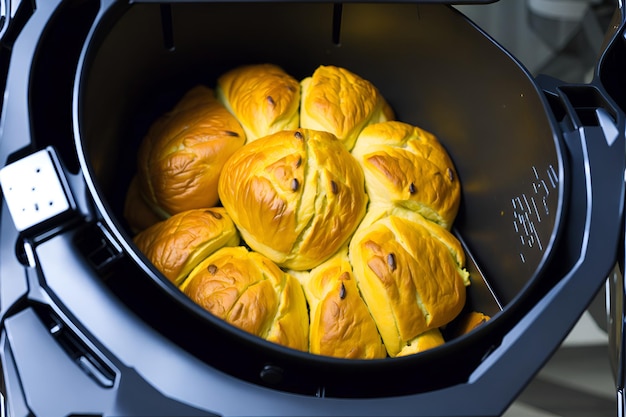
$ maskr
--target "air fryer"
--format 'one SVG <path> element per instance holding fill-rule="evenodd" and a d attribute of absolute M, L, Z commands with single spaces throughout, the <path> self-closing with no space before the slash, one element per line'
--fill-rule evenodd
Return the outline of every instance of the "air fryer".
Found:
<path fill-rule="evenodd" d="M 68 386 L 100 394 L 72 396 L 61 388 L 47 388 L 63 412 L 170 414 L 184 410 L 192 415 L 494 415 L 501 413 L 558 346 L 604 282 L 616 260 L 622 226 L 624 163 L 623 89 L 618 74 L 625 64 L 621 24 L 610 35 L 591 84 L 571 85 L 546 77 L 535 78 L 512 56 L 453 7 L 441 4 L 329 2 L 183 2 L 59 0 L 29 8 L 21 30 L 15 37 L 7 78 L 0 152 L 7 165 L 39 150 L 49 157 L 68 200 L 68 210 L 18 231 L 3 205 L 1 281 L 15 280 L 4 291 L 3 370 L 8 381 L 14 371 L 22 383 L 6 385 L 34 415 L 46 415 L 44 395 L 28 391 L 28 382 L 44 389 L 35 377 L 38 354 L 20 351 L 33 340 L 24 326 L 40 327 L 66 356 L 64 361 L 88 376 L 93 389 L 73 381 Z M 482 311 L 493 318 L 467 335 L 454 336 L 454 321 L 444 331 L 445 345 L 408 357 L 379 360 L 345 360 L 299 352 L 261 340 L 223 322 L 193 303 L 150 264 L 132 243 L 132 236 L 122 213 L 126 191 L 135 172 L 137 148 L 151 123 L 197 83 L 213 87 L 219 74 L 240 64 L 274 62 L 300 80 L 322 65 L 343 66 L 376 84 L 401 120 L 434 132 L 452 156 L 462 185 L 462 205 L 452 230 L 465 247 L 471 279 L 465 311 Z M 43 372 L 61 372 L 47 362 Z"/>

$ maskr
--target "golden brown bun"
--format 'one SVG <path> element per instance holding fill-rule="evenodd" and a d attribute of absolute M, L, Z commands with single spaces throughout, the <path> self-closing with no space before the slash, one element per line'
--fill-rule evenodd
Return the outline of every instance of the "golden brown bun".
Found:
<path fill-rule="evenodd" d="M 310 315 L 310 352 L 315 354 L 352 359 L 373 359 L 386 357 L 386 352 L 374 321 L 358 290 L 347 255 L 345 248 L 309 273 L 295 276 L 301 280 L 309 303 Z"/>
<path fill-rule="evenodd" d="M 135 175 L 132 179 L 127 191 L 123 214 L 132 232 L 137 233 L 163 220 L 144 199 L 140 192 L 137 178 Z"/>
<path fill-rule="evenodd" d="M 147 202 L 163 213 L 163 217 L 191 209 L 213 207 L 218 202 L 217 185 L 222 166 L 231 154 L 245 143 L 245 134 L 239 123 L 215 97 L 213 90 L 202 86 L 197 86 L 189 91 L 170 112 L 158 119 L 150 128 L 139 149 L 138 162 L 138 175 L 141 191 Z"/>
<path fill-rule="evenodd" d="M 360 134 L 352 153 L 364 169 L 367 193 L 373 204 L 382 204 L 389 203 L 407 208 L 421 214 L 428 219 L 450 229 L 458 211 L 461 195 L 461 188 L 455 168 L 447 152 L 434 135 L 417 127 L 396 120 L 367 126 Z"/>
<path fill-rule="evenodd" d="M 304 293 L 300 284 L 294 277 L 284 272 L 265 256 L 247 250 L 244 246 L 222 248 L 201 262 L 192 272 L 180 288 L 192 300 L 211 313 L 241 329 L 272 342 L 303 351 L 308 351 L 308 313 Z"/>
<path fill-rule="evenodd" d="M 219 99 L 240 122 L 245 130 L 248 142 L 281 130 L 294 129 L 299 126 L 299 114 L 300 86 L 298 81 L 278 66 L 271 64 L 257 64 L 237 67 L 225 73 L 218 78 L 216 90 Z"/>
<path fill-rule="evenodd" d="M 223 208 L 211 208 L 207 209 L 196 209 L 182 212 L 154 225 L 135 236 L 134 242 L 138 248 L 154 265 L 165 276 L 176 285 L 180 285 L 194 267 L 207 256 L 224 246 L 235 246 L 240 244 L 240 238 L 236 228 L 229 216 Z"/>
<path fill-rule="evenodd" d="M 344 68 L 333 66 L 320 66 L 312 75 L 301 81 L 302 91 L 300 110 L 300 127 L 331 132 L 350 150 L 353 146 L 359 133 L 366 125 L 393 119 L 393 111 L 376 87 L 370 82 Z"/>
<path fill-rule="evenodd" d="M 327 259 L 349 240 L 365 212 L 367 203 L 362 170 L 356 161 L 337 139 L 331 133 L 302 129 L 292 131 L 281 131 L 247 144 L 233 155 L 225 165 L 219 184 L 219 194 L 223 205 L 230 214 L 246 242 L 252 249 L 265 255 L 282 267 L 297 270 L 311 269 Z"/>
<path fill-rule="evenodd" d="M 403 347 L 401 351 L 395 356 L 399 357 L 402 356 L 406 356 L 418 353 L 444 344 L 445 342 L 444 338 L 439 329 L 435 328 L 427 331 L 421 334 L 412 340 L 412 342 Z"/>
<path fill-rule="evenodd" d="M 458 329 L 455 335 L 459 336 L 468 333 L 478 327 L 482 324 L 490 320 L 490 316 L 478 311 L 472 311 L 461 318 Z"/>
<path fill-rule="evenodd" d="M 417 343 L 416 338 L 426 331 L 440 327 L 453 320 L 463 308 L 466 296 L 465 286 L 469 284 L 468 273 L 464 270 L 465 256 L 459 241 L 447 230 L 413 212 L 397 209 L 389 213 L 382 212 L 377 217 L 369 213 L 351 240 L 349 257 L 361 292 L 377 324 L 389 356 L 396 356 L 403 350 L 411 350 L 405 346 Z"/>

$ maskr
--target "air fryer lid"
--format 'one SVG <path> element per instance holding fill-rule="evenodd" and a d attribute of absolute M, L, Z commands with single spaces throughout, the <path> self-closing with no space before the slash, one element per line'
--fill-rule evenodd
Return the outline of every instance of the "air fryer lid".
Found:
<path fill-rule="evenodd" d="M 88 186 L 104 221 L 124 246 L 130 262 L 121 262 L 117 269 L 107 274 L 107 283 L 119 297 L 154 327 L 209 364 L 238 377 L 280 389 L 311 394 L 323 388 L 327 396 L 370 396 L 414 393 L 463 382 L 488 351 L 499 344 L 503 333 L 553 283 L 543 273 L 558 237 L 564 203 L 566 172 L 553 116 L 536 84 L 516 61 L 453 8 L 441 5 L 385 4 L 308 4 L 290 3 L 202 4 L 138 4 L 112 7 L 89 36 L 78 73 L 75 96 L 77 145 Z M 319 65 L 341 65 L 375 83 L 395 110 L 397 118 L 435 133 L 448 150 L 455 163 L 462 186 L 462 205 L 453 230 L 465 244 L 472 284 L 468 291 L 467 311 L 478 310 L 494 317 L 490 322 L 468 335 L 451 340 L 441 347 L 411 357 L 369 361 L 349 361 L 304 354 L 262 341 L 220 321 L 191 302 L 148 263 L 132 244 L 122 216 L 123 199 L 136 166 L 137 147 L 151 122 L 170 108 L 183 93 L 198 83 L 213 86 L 220 73 L 244 63 L 274 62 L 299 79 L 309 76 Z"/>

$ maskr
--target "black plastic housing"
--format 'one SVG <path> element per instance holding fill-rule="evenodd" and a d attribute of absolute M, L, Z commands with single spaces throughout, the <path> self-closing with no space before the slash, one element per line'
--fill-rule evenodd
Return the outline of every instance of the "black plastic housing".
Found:
<path fill-rule="evenodd" d="M 602 85 L 621 90 L 613 66 L 622 67 L 618 34 L 607 46 L 608 65 L 602 61 L 593 85 L 564 85 L 553 79 L 534 79 L 517 60 L 451 6 L 431 3 L 221 2 L 119 2 L 99 0 L 50 1 L 38 6 L 16 40 L 8 75 L 0 153 L 3 164 L 41 147 L 53 146 L 63 159 L 80 209 L 77 221 L 36 236 L 19 236 L 3 208 L 0 235 L 1 309 L 4 327 L 0 355 L 12 408 L 42 416 L 90 412 L 102 415 L 253 415 L 499 415 L 563 339 L 606 278 L 615 261 L 623 212 L 624 115 Z M 300 353 L 260 340 L 222 322 L 196 306 L 153 268 L 135 248 L 122 215 L 124 197 L 135 168 L 136 149 L 149 124 L 197 82 L 212 86 L 221 71 L 250 62 L 275 62 L 300 79 L 322 64 L 342 65 L 375 83 L 401 119 L 437 134 L 454 160 L 463 188 L 462 205 L 454 230 L 465 245 L 472 279 L 467 309 L 486 312 L 494 318 L 474 332 L 413 357 L 373 361 L 347 361 Z M 66 377 L 65 383 L 51 388 L 42 375 Z M 45 347 L 50 356 L 23 348 L 33 342 Z"/>

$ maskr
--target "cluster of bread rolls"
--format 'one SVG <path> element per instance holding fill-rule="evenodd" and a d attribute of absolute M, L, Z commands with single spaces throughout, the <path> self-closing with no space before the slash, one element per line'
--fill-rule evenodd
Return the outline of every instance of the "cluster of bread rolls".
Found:
<path fill-rule="evenodd" d="M 135 235 L 134 242 L 157 269 L 197 304 L 233 325 L 269 341 L 314 354 L 357 359 L 392 357 L 416 353 L 445 343 L 440 329 L 452 321 L 463 309 L 468 276 L 463 248 L 449 231 L 459 208 L 461 184 L 449 155 L 433 134 L 398 120 L 380 91 L 370 82 L 344 68 L 320 65 L 311 76 L 299 81 L 274 64 L 262 64 L 237 67 L 217 78 L 215 89 L 201 86 L 192 89 L 166 114 L 153 123 L 140 145 L 137 173 L 128 190 L 124 215 Z"/>

